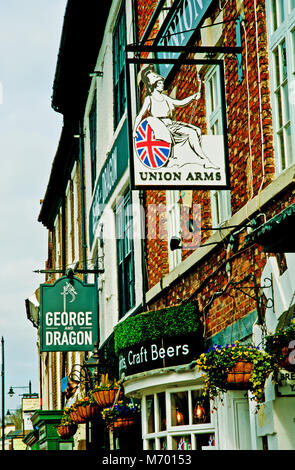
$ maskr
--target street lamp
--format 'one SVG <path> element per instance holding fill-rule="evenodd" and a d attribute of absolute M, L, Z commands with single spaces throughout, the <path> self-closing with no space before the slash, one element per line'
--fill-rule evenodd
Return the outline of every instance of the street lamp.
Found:
<path fill-rule="evenodd" d="M 22 386 L 14 387 L 15 389 L 18 388 L 27 388 L 29 389 L 29 393 L 27 394 L 20 394 L 23 396 L 29 398 L 35 397 L 38 398 L 38 393 L 32 393 L 31 381 L 29 381 L 29 386 Z M 10 386 L 10 388 L 8 392 L 8 394 L 11 398 L 15 394 L 14 390 L 12 386 Z"/>

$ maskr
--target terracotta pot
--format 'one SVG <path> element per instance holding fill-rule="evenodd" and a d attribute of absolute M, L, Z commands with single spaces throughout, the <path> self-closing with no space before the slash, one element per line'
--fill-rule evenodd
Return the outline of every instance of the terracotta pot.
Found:
<path fill-rule="evenodd" d="M 132 427 L 135 423 L 136 422 L 135 418 L 130 416 L 131 417 L 125 417 L 119 418 L 115 421 L 113 422 L 112 427 L 116 429 L 126 429 Z"/>
<path fill-rule="evenodd" d="M 105 408 L 109 407 L 113 405 L 118 393 L 118 389 L 108 389 L 106 390 L 100 390 L 94 391 L 93 390 L 92 395 L 97 404 L 100 408 Z M 121 401 L 122 400 L 124 395 L 123 390 L 120 390 L 119 395 L 117 399 L 117 401 Z"/>
<path fill-rule="evenodd" d="M 77 425 L 75 424 L 71 425 L 61 425 L 57 426 L 57 431 L 59 435 L 63 438 L 69 438 L 73 436 L 76 433 L 77 429 Z"/>
<path fill-rule="evenodd" d="M 249 386 L 249 379 L 250 379 L 253 366 L 252 363 L 247 362 L 243 361 L 240 361 L 235 364 L 235 366 L 228 372 L 227 377 L 227 383 L 230 389 L 231 388 L 248 388 Z"/>
<path fill-rule="evenodd" d="M 83 421 L 84 422 L 86 422 L 98 415 L 99 411 L 99 407 L 95 405 L 87 405 L 85 406 L 78 406 L 77 409 L 77 413 Z"/>

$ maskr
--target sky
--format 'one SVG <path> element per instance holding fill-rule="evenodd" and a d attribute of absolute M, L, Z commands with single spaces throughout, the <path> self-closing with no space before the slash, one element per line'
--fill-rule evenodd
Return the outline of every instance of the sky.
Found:
<path fill-rule="evenodd" d="M 4 337 L 5 397 L 5 414 L 8 409 L 12 412 L 21 405 L 21 394 L 28 392 L 29 381 L 31 381 L 33 392 L 39 392 L 38 377 L 37 330 L 26 317 L 25 302 L 44 281 L 44 275 L 32 272 L 37 269 L 44 269 L 47 256 L 47 229 L 37 220 L 41 209 L 40 200 L 44 197 L 62 126 L 62 116 L 51 108 L 52 90 L 66 4 L 66 0 L 0 0 L 0 157 L 1 161 L 0 174 L 0 337 Z M 15 396 L 11 399 L 7 393 L 10 386 L 15 387 Z"/>

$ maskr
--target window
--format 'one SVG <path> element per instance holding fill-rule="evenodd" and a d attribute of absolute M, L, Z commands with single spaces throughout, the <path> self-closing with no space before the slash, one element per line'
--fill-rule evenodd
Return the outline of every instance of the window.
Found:
<path fill-rule="evenodd" d="M 230 218 L 231 214 L 230 195 L 230 191 L 222 190 L 211 190 L 211 203 L 212 225 L 214 227 L 218 227 L 223 223 Z"/>
<path fill-rule="evenodd" d="M 126 105 L 126 94 L 125 71 L 125 56 L 126 34 L 126 27 L 125 6 L 123 1 L 123 4 L 114 30 L 113 41 L 113 75 L 114 97 L 114 128 L 116 128 L 125 111 Z"/>
<path fill-rule="evenodd" d="M 92 189 L 93 191 L 96 179 L 96 169 L 97 159 L 96 155 L 97 151 L 96 146 L 97 148 L 97 123 L 96 96 L 95 94 L 92 104 L 89 116 L 90 143 L 91 170 L 91 177 Z"/>
<path fill-rule="evenodd" d="M 291 150 L 295 147 L 294 137 L 295 131 L 294 100 L 290 99 L 290 95 L 295 83 L 295 0 L 270 0 L 267 4 L 267 18 L 268 40 L 270 52 L 270 71 L 271 83 L 272 105 L 274 132 L 274 144 L 276 156 L 276 164 L 277 172 L 280 173 L 290 166 L 295 160 Z"/>
<path fill-rule="evenodd" d="M 173 236 L 181 238 L 180 208 L 179 203 L 180 195 L 179 190 L 166 190 L 166 208 L 167 212 L 168 234 L 168 242 L 169 264 L 169 268 L 171 272 L 181 261 L 181 249 L 170 250 L 170 241 Z"/>
<path fill-rule="evenodd" d="M 183 390 L 179 389 L 175 390 L 171 389 L 147 395 L 143 397 L 142 408 L 143 412 L 142 419 L 144 447 L 145 450 L 202 450 L 215 445 L 215 429 L 210 408 L 210 404 L 208 399 L 202 395 L 202 389 L 191 388 Z"/>
<path fill-rule="evenodd" d="M 132 209 L 130 193 L 124 196 L 117 207 L 116 216 L 117 243 L 118 275 L 119 307 L 120 317 L 124 316 L 125 313 L 133 307 L 135 302 L 134 287 L 134 271 L 133 238 L 133 234 L 132 225 L 133 221 L 132 214 Z"/>
<path fill-rule="evenodd" d="M 222 122 L 220 82 L 219 68 L 215 66 L 210 68 L 205 77 L 205 95 L 206 105 L 207 127 L 208 134 L 215 135 L 219 135 L 223 133 Z M 230 191 L 226 190 L 211 190 L 211 202 L 212 224 L 214 226 L 218 226 L 230 218 L 231 212 Z"/>

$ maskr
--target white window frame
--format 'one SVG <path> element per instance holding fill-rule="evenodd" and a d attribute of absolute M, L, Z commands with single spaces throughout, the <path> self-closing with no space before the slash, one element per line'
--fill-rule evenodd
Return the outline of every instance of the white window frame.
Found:
<path fill-rule="evenodd" d="M 216 429 L 216 417 L 214 413 L 212 413 L 212 401 L 210 404 L 210 422 L 202 424 L 192 424 L 192 391 L 203 389 L 199 386 L 191 386 L 187 387 L 175 387 L 164 390 L 157 390 L 153 392 L 146 392 L 142 398 L 142 428 L 143 446 L 144 450 L 152 450 L 149 444 L 155 444 L 154 449 L 157 450 L 161 450 L 161 439 L 166 439 L 167 446 L 167 450 L 178 450 L 173 447 L 173 440 L 174 438 L 186 436 L 190 438 L 191 446 L 191 450 L 196 450 L 197 446 L 196 439 L 198 435 L 207 434 L 214 435 L 215 445 L 212 449 L 217 449 L 219 445 L 217 441 L 218 437 Z M 188 392 L 188 404 L 190 421 L 188 425 L 178 425 L 172 426 L 171 411 L 171 394 L 180 392 Z M 162 392 L 165 393 L 166 419 L 166 428 L 163 432 L 159 430 L 159 413 L 158 394 Z M 155 427 L 154 432 L 148 432 L 147 417 L 147 397 L 149 397 L 153 395 L 154 401 L 154 421 Z"/>
<path fill-rule="evenodd" d="M 73 184 L 73 204 L 74 208 L 73 212 L 74 222 L 74 257 L 73 261 L 74 265 L 79 261 L 79 198 L 78 183 L 77 172 L 77 168 L 75 165 L 75 170 L 73 173 L 73 178 L 72 176 Z"/>
<path fill-rule="evenodd" d="M 283 172 L 295 162 L 295 158 L 294 154 L 295 148 L 295 51 L 295 0 L 268 0 L 266 4 L 268 41 L 271 97 L 274 137 L 275 165 L 277 175 Z M 285 76 L 276 87 L 275 58 L 275 52 L 278 51 L 280 74 L 282 74 L 282 50 L 281 46 L 285 42 L 286 49 L 287 69 Z M 285 101 L 281 97 L 282 109 L 282 113 L 278 112 L 277 96 L 283 88 L 288 96 Z M 282 3 L 284 6 L 284 16 L 282 19 L 281 10 Z M 286 137 L 289 134 L 290 142 L 288 148 Z M 289 113 L 286 113 L 287 108 L 286 103 L 289 104 Z M 283 117 L 282 125 L 280 122 L 280 113 Z M 280 138 L 281 133 L 284 137 L 283 142 Z M 274 4 L 276 4 L 276 10 L 274 10 Z M 289 120 L 285 117 L 289 114 Z M 284 150 L 282 151 L 282 141 Z M 274 19 L 276 17 L 276 25 Z M 287 131 L 289 126 L 289 133 Z"/>
<path fill-rule="evenodd" d="M 180 208 L 179 202 L 180 200 L 180 190 L 166 190 L 166 201 L 167 221 L 168 243 L 169 270 L 171 271 L 176 268 L 176 266 L 180 264 L 182 260 L 182 249 L 177 249 L 172 251 L 170 248 L 170 241 L 173 236 L 179 237 L 181 240 L 181 231 Z"/>
<path fill-rule="evenodd" d="M 217 65 L 210 67 L 205 76 L 205 93 L 206 109 L 207 133 L 210 135 L 222 134 L 223 130 L 222 121 L 221 96 L 220 89 L 220 77 L 219 68 Z M 219 226 L 231 217 L 231 199 L 230 190 L 216 190 L 210 190 L 212 227 L 217 227 Z"/>

